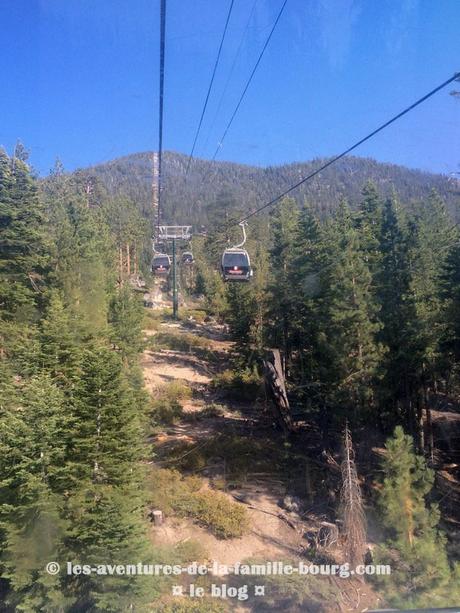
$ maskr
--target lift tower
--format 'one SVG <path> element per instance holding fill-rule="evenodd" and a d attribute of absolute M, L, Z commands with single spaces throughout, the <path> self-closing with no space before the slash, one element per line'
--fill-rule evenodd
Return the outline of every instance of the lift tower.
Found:
<path fill-rule="evenodd" d="M 176 249 L 177 241 L 189 241 L 192 235 L 191 230 L 191 226 L 186 226 L 174 225 L 175 226 L 158 225 L 158 233 L 157 240 L 163 242 L 172 241 L 172 279 L 173 301 L 173 319 L 178 320 L 178 304 L 177 281 L 177 274 L 176 265 L 177 267 Z"/>

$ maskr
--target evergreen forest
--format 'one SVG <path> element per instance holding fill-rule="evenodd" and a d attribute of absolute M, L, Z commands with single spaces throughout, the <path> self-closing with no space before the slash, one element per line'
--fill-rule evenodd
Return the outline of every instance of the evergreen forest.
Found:
<path fill-rule="evenodd" d="M 171 319 L 171 279 L 154 279 L 150 270 L 153 209 L 151 155 L 141 154 L 69 174 L 58 161 L 46 179 L 37 177 L 28 163 L 27 150 L 20 143 L 12 154 L 0 153 L 0 610 L 9 612 L 151 611 L 216 613 L 235 610 L 231 599 L 171 598 L 172 583 L 189 586 L 184 577 L 64 573 L 65 564 L 186 564 L 218 557 L 205 547 L 229 542 L 244 552 L 259 522 L 279 521 L 297 543 L 294 558 L 316 563 L 391 564 L 392 574 L 356 580 L 294 577 L 282 584 L 267 576 L 265 598 L 245 601 L 249 611 L 333 611 L 337 601 L 360 609 L 460 606 L 460 276 L 459 189 L 448 178 L 350 157 L 248 224 L 247 248 L 255 275 L 249 283 L 224 283 L 218 269 L 223 249 L 240 241 L 239 217 L 288 185 L 311 163 L 264 169 L 197 160 L 188 183 L 184 180 L 185 156 L 166 154 L 164 222 L 194 225 L 192 242 L 179 247 L 179 322 Z M 267 350 L 280 351 L 293 428 L 279 427 L 264 385 Z M 250 483 L 281 499 L 282 510 L 268 505 L 258 521 L 257 511 L 268 497 L 250 498 Z M 180 255 L 185 248 L 194 251 L 194 267 L 180 268 Z M 194 377 L 170 374 L 178 363 L 193 369 Z M 163 512 L 165 533 L 154 526 L 151 511 Z M 50 560 L 62 565 L 57 575 L 46 571 Z M 184 535 L 177 541 L 164 539 L 175 531 Z M 203 440 L 192 434 L 207 425 Z"/>

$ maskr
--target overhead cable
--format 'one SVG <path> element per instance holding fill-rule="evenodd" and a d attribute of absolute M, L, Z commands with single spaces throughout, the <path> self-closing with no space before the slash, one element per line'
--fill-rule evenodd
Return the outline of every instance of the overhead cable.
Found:
<path fill-rule="evenodd" d="M 162 170 L 163 136 L 163 122 L 164 100 L 164 83 L 165 61 L 165 38 L 166 16 L 166 0 L 161 0 L 160 5 L 160 59 L 159 82 L 159 130 L 158 153 L 158 180 L 157 184 L 158 194 L 157 201 L 158 205 L 157 214 L 157 233 L 159 233 L 159 228 L 161 221 L 161 206 L 162 184 Z"/>
<path fill-rule="evenodd" d="M 284 1 L 274 23 L 254 66 L 231 116 L 219 141 L 211 161 L 214 161 L 220 149 L 222 148 L 223 142 L 231 126 L 247 92 L 249 87 L 266 50 L 283 13 L 288 0 L 284 0 Z"/>
<path fill-rule="evenodd" d="M 234 0 L 231 0 L 224 28 L 220 42 L 217 55 L 211 77 L 206 96 L 198 125 L 189 157 L 186 169 L 186 175 L 187 175 L 192 161 L 197 141 L 201 128 L 208 103 L 214 80 L 219 62 L 223 45 L 234 4 Z"/>
<path fill-rule="evenodd" d="M 451 83 L 456 80 L 460 79 L 460 72 L 456 74 L 444 82 L 402 111 L 361 139 L 341 153 L 330 160 L 314 171 L 262 206 L 253 211 L 236 223 L 242 223 L 269 207 L 275 204 L 298 187 L 310 180 L 321 172 L 335 163 L 365 142 L 414 109 Z"/>

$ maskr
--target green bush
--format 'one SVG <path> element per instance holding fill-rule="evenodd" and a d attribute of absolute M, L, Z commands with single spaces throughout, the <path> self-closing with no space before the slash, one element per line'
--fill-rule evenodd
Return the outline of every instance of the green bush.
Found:
<path fill-rule="evenodd" d="M 182 401 L 191 397 L 191 390 L 187 385 L 180 381 L 173 381 L 166 385 L 159 391 L 157 396 L 152 402 L 152 412 L 151 410 L 152 421 L 154 425 L 162 424 L 171 425 L 183 416 Z"/>
<path fill-rule="evenodd" d="M 169 461 L 178 469 L 184 471 L 200 471 L 208 465 L 215 464 L 216 459 L 225 462 L 227 484 L 238 486 L 245 482 L 249 473 L 254 472 L 277 472 L 281 473 L 284 467 L 284 450 L 274 441 L 227 434 L 222 434 L 217 438 L 207 441 L 205 445 L 194 445 L 184 442 L 180 443 L 173 448 L 169 455 Z"/>
<path fill-rule="evenodd" d="M 150 346 L 152 350 L 156 350 L 167 349 L 195 355 L 200 358 L 206 360 L 214 360 L 216 356 L 212 350 L 210 340 L 187 332 L 181 332 L 161 331 L 154 335 L 150 340 Z"/>
<path fill-rule="evenodd" d="M 194 516 L 200 524 L 210 529 L 217 537 L 224 538 L 230 538 L 241 537 L 246 531 L 248 527 L 248 518 L 246 509 L 240 504 L 229 500 L 227 496 L 217 491 L 210 490 L 196 492 L 193 496 L 192 512 Z"/>
<path fill-rule="evenodd" d="M 167 311 L 163 309 L 162 310 L 143 308 L 144 312 L 143 325 L 144 329 L 154 330 L 158 330 L 163 322 L 166 321 Z"/>
<path fill-rule="evenodd" d="M 186 320 L 192 318 L 199 324 L 203 324 L 205 319 L 207 315 L 206 310 L 196 309 L 182 309 L 181 316 L 181 320 Z"/>
<path fill-rule="evenodd" d="M 150 506 L 153 508 L 161 509 L 166 516 L 171 516 L 179 510 L 186 508 L 192 494 L 198 491 L 202 484 L 201 480 L 197 477 L 183 477 L 179 471 L 172 469 L 155 469 L 151 474 L 148 480 L 148 484 L 149 494 L 148 498 Z"/>
<path fill-rule="evenodd" d="M 178 351 L 191 352 L 195 349 L 209 349 L 211 345 L 210 341 L 207 339 L 188 332 L 181 332 L 163 331 L 154 336 L 152 342 L 155 348 L 165 348 Z"/>
<path fill-rule="evenodd" d="M 155 319 L 147 316 L 145 316 L 143 322 L 143 329 L 148 330 L 158 331 L 159 330 L 161 326 L 161 322 L 159 319 Z"/>
<path fill-rule="evenodd" d="M 190 517 L 209 530 L 219 538 L 231 538 L 243 536 L 248 526 L 248 518 L 246 510 L 243 506 L 231 500 L 223 494 L 213 490 L 201 491 L 202 481 L 197 477 L 183 477 L 177 470 L 169 469 L 157 469 L 152 472 L 149 481 L 149 502 L 152 508 L 157 508 L 162 510 L 166 516 L 174 514 L 183 517 Z"/>
<path fill-rule="evenodd" d="M 267 575 L 263 577 L 266 589 L 264 596 L 255 599 L 251 602 L 253 606 L 252 611 L 257 612 L 275 611 L 280 610 L 296 612 L 312 611 L 323 613 L 330 610 L 327 604 L 340 601 L 340 588 L 335 585 L 328 576 L 304 576 L 292 574 L 286 575 Z M 242 577 L 233 577 L 233 583 L 237 585 L 244 579 L 244 583 L 249 586 L 249 593 L 253 592 L 254 586 L 260 583 L 261 577 L 256 575 L 246 575 Z M 243 564 L 266 564 L 266 560 L 249 559 L 243 561 Z M 282 560 L 286 564 L 296 566 L 297 562 L 293 560 Z M 340 579 L 339 582 L 345 582 L 345 579 Z"/>
<path fill-rule="evenodd" d="M 217 602 L 213 599 L 200 598 L 196 600 L 191 599 L 187 600 L 182 600 L 179 602 L 166 602 L 155 610 L 159 613 L 225 613 L 230 609 L 223 603 Z"/>
<path fill-rule="evenodd" d="M 152 425 L 156 426 L 161 424 L 164 425 L 171 425 L 177 422 L 183 416 L 183 409 L 181 404 L 176 400 L 170 400 L 166 398 L 161 398 L 154 401 L 152 407 Z"/>
<path fill-rule="evenodd" d="M 171 400 L 185 400 L 190 398 L 192 394 L 191 388 L 184 382 L 180 380 L 174 380 L 169 383 L 163 387 L 160 391 L 163 397 L 167 398 Z"/>
<path fill-rule="evenodd" d="M 234 371 L 228 369 L 215 376 L 212 381 L 212 387 L 217 390 L 221 390 L 235 398 L 241 400 L 252 400 L 259 394 L 261 385 L 261 378 L 255 370 L 248 369 Z"/>
<path fill-rule="evenodd" d="M 186 415 L 187 420 L 193 422 L 198 421 L 202 419 L 217 417 L 222 417 L 226 411 L 222 405 L 211 403 L 200 410 L 192 412 Z"/>

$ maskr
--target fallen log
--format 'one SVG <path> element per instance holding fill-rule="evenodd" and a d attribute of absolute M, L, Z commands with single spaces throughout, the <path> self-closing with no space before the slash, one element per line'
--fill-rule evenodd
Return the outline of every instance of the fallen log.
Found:
<path fill-rule="evenodd" d="M 304 529 L 301 524 L 297 524 L 291 520 L 287 517 L 282 512 L 276 513 L 257 507 L 252 504 L 248 502 L 241 496 L 235 495 L 236 494 L 231 494 L 232 497 L 239 502 L 247 506 L 252 509 L 257 511 L 277 518 L 283 521 L 293 529 L 297 532 Z"/>

